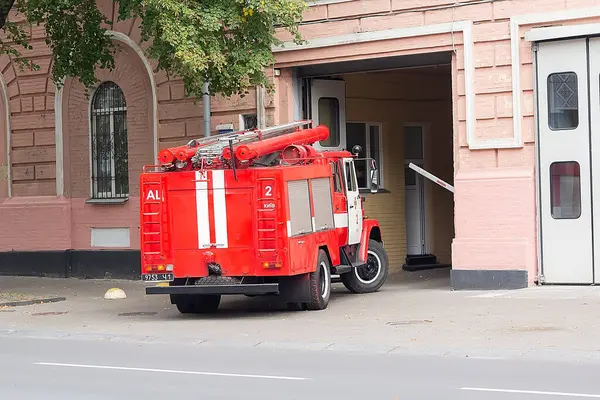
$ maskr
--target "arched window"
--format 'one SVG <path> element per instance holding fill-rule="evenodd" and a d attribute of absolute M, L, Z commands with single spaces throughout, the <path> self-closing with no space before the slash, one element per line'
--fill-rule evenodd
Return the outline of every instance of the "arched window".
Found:
<path fill-rule="evenodd" d="M 104 82 L 97 88 L 92 99 L 91 116 L 91 150 L 92 198 L 104 199 L 127 198 L 129 193 L 127 121 L 127 112 L 125 98 L 123 92 L 119 86 L 112 82 Z"/>

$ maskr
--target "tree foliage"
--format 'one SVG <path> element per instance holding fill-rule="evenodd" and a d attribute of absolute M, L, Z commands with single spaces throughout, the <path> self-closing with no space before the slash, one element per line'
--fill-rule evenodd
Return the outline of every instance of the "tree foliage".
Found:
<path fill-rule="evenodd" d="M 303 41 L 297 27 L 305 7 L 305 0 L 113 0 L 119 11 L 116 22 L 139 17 L 142 39 L 147 45 L 147 57 L 157 61 L 157 69 L 182 78 L 188 95 L 201 97 L 203 84 L 208 78 L 211 94 L 220 93 L 227 96 L 246 93 L 249 87 L 260 85 L 272 87 L 264 71 L 273 62 L 272 46 L 280 44 L 275 35 L 276 26 L 287 30 L 297 43 Z M 24 65 L 36 66 L 21 56 L 22 50 L 31 48 L 25 29 L 30 25 L 45 24 L 46 42 L 52 52 L 53 61 L 52 78 L 59 87 L 65 77 L 75 77 L 89 89 L 96 84 L 95 68 L 114 68 L 114 56 L 117 48 L 105 32 L 112 22 L 98 8 L 95 0 L 0 0 L 0 28 L 3 34 L 0 40 L 0 54 L 5 53 Z M 10 9 L 25 16 L 27 25 L 9 21 L 7 16 Z"/>

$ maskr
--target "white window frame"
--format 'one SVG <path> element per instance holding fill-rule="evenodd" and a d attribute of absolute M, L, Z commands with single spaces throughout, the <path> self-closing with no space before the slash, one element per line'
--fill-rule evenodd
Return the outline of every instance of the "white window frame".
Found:
<path fill-rule="evenodd" d="M 365 124 L 365 133 L 364 131 L 366 147 L 365 152 L 366 158 L 369 158 L 371 154 L 370 131 L 371 127 L 376 126 L 378 129 L 379 135 L 379 149 L 378 153 L 379 159 L 377 162 L 377 166 L 379 175 L 379 190 L 383 190 L 385 186 L 383 170 L 384 161 L 383 142 L 383 123 L 373 121 L 351 120 L 347 120 L 345 125 L 352 124 Z M 347 142 L 347 128 L 343 140 L 346 145 L 347 150 L 351 151 L 352 149 Z M 359 190 L 370 190 L 370 187 L 359 187 Z M 367 176 L 367 183 L 369 180 Z"/>
<path fill-rule="evenodd" d="M 90 99 L 88 111 L 89 120 L 89 156 L 90 168 L 89 172 L 90 180 L 90 198 L 97 200 L 127 199 L 130 195 L 127 192 L 127 196 L 116 198 L 116 179 L 112 179 L 111 188 L 111 192 L 103 192 L 93 189 L 97 189 L 97 180 L 95 184 L 93 179 L 96 173 L 97 175 L 96 161 L 93 156 L 93 143 L 94 127 L 96 126 L 97 114 L 109 112 L 110 120 L 111 149 L 114 154 L 114 128 L 115 124 L 114 112 L 116 111 L 125 113 L 125 117 L 127 116 L 127 106 L 123 107 L 98 110 L 94 110 L 94 102 L 98 89 L 107 81 L 102 81 L 95 89 Z M 116 168 L 114 156 L 112 157 L 111 164 L 111 170 L 112 178 L 116 178 L 115 173 Z M 124 95 L 123 89 L 119 86 L 120 88 Z M 124 122 L 127 123 L 127 117 Z"/>

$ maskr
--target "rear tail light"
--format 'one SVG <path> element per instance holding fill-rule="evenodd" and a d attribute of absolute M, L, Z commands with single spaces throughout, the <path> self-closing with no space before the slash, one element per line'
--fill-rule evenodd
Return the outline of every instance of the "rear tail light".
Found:
<path fill-rule="evenodd" d="M 263 268 L 281 268 L 282 266 L 282 262 L 280 261 L 276 261 L 278 262 L 263 262 Z"/>
<path fill-rule="evenodd" d="M 173 264 L 161 264 L 159 265 L 147 265 L 144 267 L 144 271 L 148 273 L 151 272 L 162 272 L 166 271 L 171 272 L 173 271 Z"/>

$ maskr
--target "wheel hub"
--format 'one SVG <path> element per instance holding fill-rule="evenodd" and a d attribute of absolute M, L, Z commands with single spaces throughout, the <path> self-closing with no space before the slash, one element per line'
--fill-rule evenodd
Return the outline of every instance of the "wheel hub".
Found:
<path fill-rule="evenodd" d="M 367 261 L 365 265 L 355 269 L 355 272 L 359 280 L 360 280 L 364 283 L 371 283 L 376 280 L 380 273 L 381 269 L 381 264 L 378 256 L 374 252 L 369 251 Z"/>

